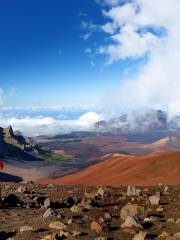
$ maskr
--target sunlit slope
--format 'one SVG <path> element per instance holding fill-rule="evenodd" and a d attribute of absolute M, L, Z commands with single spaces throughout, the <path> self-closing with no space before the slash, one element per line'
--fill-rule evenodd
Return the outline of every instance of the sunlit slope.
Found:
<path fill-rule="evenodd" d="M 129 184 L 148 185 L 152 185 L 160 183 L 175 184 L 180 184 L 180 151 L 168 151 L 170 152 L 158 153 L 154 153 L 142 156 L 130 157 L 112 157 L 101 163 L 96 164 L 74 174 L 57 179 L 56 180 L 46 179 L 39 181 L 42 183 L 69 184 L 97 185 L 103 184 L 108 185 L 125 185 Z"/>

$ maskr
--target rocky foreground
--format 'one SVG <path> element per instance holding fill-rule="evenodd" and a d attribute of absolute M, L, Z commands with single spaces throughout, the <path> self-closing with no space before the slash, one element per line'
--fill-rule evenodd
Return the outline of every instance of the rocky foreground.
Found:
<path fill-rule="evenodd" d="M 2 198 L 0 210 L 0 240 L 10 239 L 13 240 L 32 240 L 81 239 L 94 239 L 98 240 L 119 239 L 123 240 L 166 239 L 171 239 L 173 240 L 180 239 L 180 186 L 171 186 L 159 185 L 155 187 L 136 187 L 132 186 L 124 187 L 90 187 L 86 188 L 81 186 L 68 186 L 40 185 L 32 183 L 24 184 L 2 184 Z"/>

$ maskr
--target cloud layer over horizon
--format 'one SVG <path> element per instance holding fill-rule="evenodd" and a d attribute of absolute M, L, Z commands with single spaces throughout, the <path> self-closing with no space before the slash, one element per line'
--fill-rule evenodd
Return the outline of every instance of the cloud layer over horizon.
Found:
<path fill-rule="evenodd" d="M 43 135 L 52 135 L 68 133 L 72 131 L 87 131 L 94 130 L 94 125 L 97 121 L 101 120 L 101 116 L 98 113 L 94 112 L 87 112 L 74 119 L 58 119 L 54 117 L 42 117 L 44 116 L 29 117 L 29 116 L 21 118 L 15 117 L 5 117 L 1 116 L 0 121 L 0 126 L 5 127 L 9 126 L 10 124 L 14 129 L 15 130 L 20 130 L 23 134 L 24 135 L 33 137 Z"/>

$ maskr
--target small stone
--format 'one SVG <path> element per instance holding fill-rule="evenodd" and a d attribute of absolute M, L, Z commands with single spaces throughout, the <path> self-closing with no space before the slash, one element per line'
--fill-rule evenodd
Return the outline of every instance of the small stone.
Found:
<path fill-rule="evenodd" d="M 16 190 L 17 193 L 23 193 L 28 189 L 24 186 L 19 186 Z"/>
<path fill-rule="evenodd" d="M 64 230 L 66 227 L 67 226 L 59 221 L 54 221 L 56 222 L 53 222 L 49 224 L 49 228 L 60 230 Z"/>
<path fill-rule="evenodd" d="M 102 231 L 102 226 L 98 223 L 95 221 L 94 221 L 90 224 L 90 228 L 92 232 L 93 231 L 97 233 L 101 233 Z"/>
<path fill-rule="evenodd" d="M 72 231 L 71 234 L 73 237 L 76 237 L 81 235 L 81 232 L 77 231 Z"/>
<path fill-rule="evenodd" d="M 83 218 L 84 221 L 88 221 L 92 220 L 92 217 L 87 215 L 84 215 Z"/>
<path fill-rule="evenodd" d="M 166 222 L 171 223 L 175 223 L 175 222 L 174 218 L 170 218 L 166 220 L 168 221 Z"/>
<path fill-rule="evenodd" d="M 142 221 L 147 222 L 155 222 L 159 220 L 159 218 L 155 216 L 151 216 L 148 218 L 146 218 Z"/>
<path fill-rule="evenodd" d="M 96 195 L 99 196 L 103 197 L 105 193 L 104 189 L 101 187 L 99 188 L 98 189 Z"/>
<path fill-rule="evenodd" d="M 166 192 L 170 189 L 169 188 L 168 186 L 164 186 L 164 192 Z"/>
<path fill-rule="evenodd" d="M 54 235 L 48 235 L 44 236 L 41 240 L 57 240 L 58 239 L 58 235 L 56 234 L 52 234 Z"/>
<path fill-rule="evenodd" d="M 142 228 L 142 226 L 136 222 L 134 218 L 129 216 L 125 219 L 125 221 L 121 226 L 121 228 L 134 228 L 132 227 Z"/>
<path fill-rule="evenodd" d="M 72 213 L 77 213 L 81 212 L 81 208 L 78 206 L 75 205 L 70 208 L 70 209 Z"/>
<path fill-rule="evenodd" d="M 165 210 L 161 207 L 159 207 L 155 210 L 158 212 L 163 212 Z"/>
<path fill-rule="evenodd" d="M 144 240 L 147 234 L 146 232 L 141 231 L 133 237 L 133 240 Z"/>
<path fill-rule="evenodd" d="M 20 232 L 31 231 L 33 231 L 33 227 L 31 226 L 23 226 L 21 227 L 20 228 Z"/>
<path fill-rule="evenodd" d="M 180 239 L 180 232 L 178 232 L 174 234 L 173 237 L 174 237 L 178 240 Z"/>
<path fill-rule="evenodd" d="M 90 192 L 89 193 L 85 187 L 85 191 L 84 194 L 85 198 L 90 199 L 94 199 L 95 198 L 97 193 L 94 191 Z"/>
<path fill-rule="evenodd" d="M 60 239 L 63 239 L 69 237 L 70 234 L 69 233 L 64 231 L 65 230 L 59 230 Z M 58 239 L 59 239 L 59 238 L 58 237 Z"/>
<path fill-rule="evenodd" d="M 68 219 L 67 223 L 68 225 L 72 224 L 73 220 L 72 219 Z"/>
<path fill-rule="evenodd" d="M 137 233 L 137 231 L 133 230 L 135 229 L 127 228 L 123 228 L 123 231 L 128 233 L 132 235 L 138 234 Z"/>
<path fill-rule="evenodd" d="M 149 218 L 146 218 L 142 221 L 146 222 L 150 222 L 153 221 Z"/>
<path fill-rule="evenodd" d="M 104 218 L 103 217 L 99 217 L 98 220 L 99 223 L 102 224 L 104 223 Z"/>
<path fill-rule="evenodd" d="M 164 231 L 160 234 L 162 235 L 159 235 L 159 238 L 164 238 L 172 236 L 168 233 L 169 232 Z"/>
<path fill-rule="evenodd" d="M 45 208 L 49 208 L 51 206 L 51 202 L 49 198 L 46 198 L 44 201 L 44 206 Z"/>
<path fill-rule="evenodd" d="M 180 227 L 180 218 L 178 218 L 175 223 Z"/>
<path fill-rule="evenodd" d="M 84 197 L 78 205 L 80 207 L 84 208 L 86 210 L 90 210 L 91 206 L 90 207 L 91 201 L 90 199 L 86 200 Z"/>
<path fill-rule="evenodd" d="M 136 187 L 137 186 L 129 185 L 127 189 L 127 196 L 139 196 L 141 191 L 141 190 Z"/>
<path fill-rule="evenodd" d="M 151 202 L 151 205 L 159 205 L 160 197 L 161 196 L 155 195 L 154 196 L 150 196 L 149 199 L 150 204 Z"/>
<path fill-rule="evenodd" d="M 56 212 L 56 211 L 51 208 L 49 208 L 44 212 L 43 217 L 44 218 L 55 216 L 60 219 L 61 219 L 61 215 Z"/>
<path fill-rule="evenodd" d="M 107 219 L 111 219 L 111 215 L 110 214 L 106 212 L 104 215 L 104 218 Z"/>

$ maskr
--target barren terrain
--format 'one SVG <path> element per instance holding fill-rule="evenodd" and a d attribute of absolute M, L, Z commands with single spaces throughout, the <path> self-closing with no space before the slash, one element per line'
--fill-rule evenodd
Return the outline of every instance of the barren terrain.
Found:
<path fill-rule="evenodd" d="M 170 239 L 174 240 L 179 239 L 180 225 L 180 186 L 171 186 L 159 185 L 152 187 L 142 187 L 138 188 L 133 186 L 125 187 L 91 187 L 87 188 L 80 186 L 66 186 L 40 185 L 31 183 L 23 184 L 12 184 L 2 184 L 2 204 L 0 210 L 0 240 L 41 240 L 74 239 L 119 240 L 144 239 L 148 240 L 157 239 Z"/>

